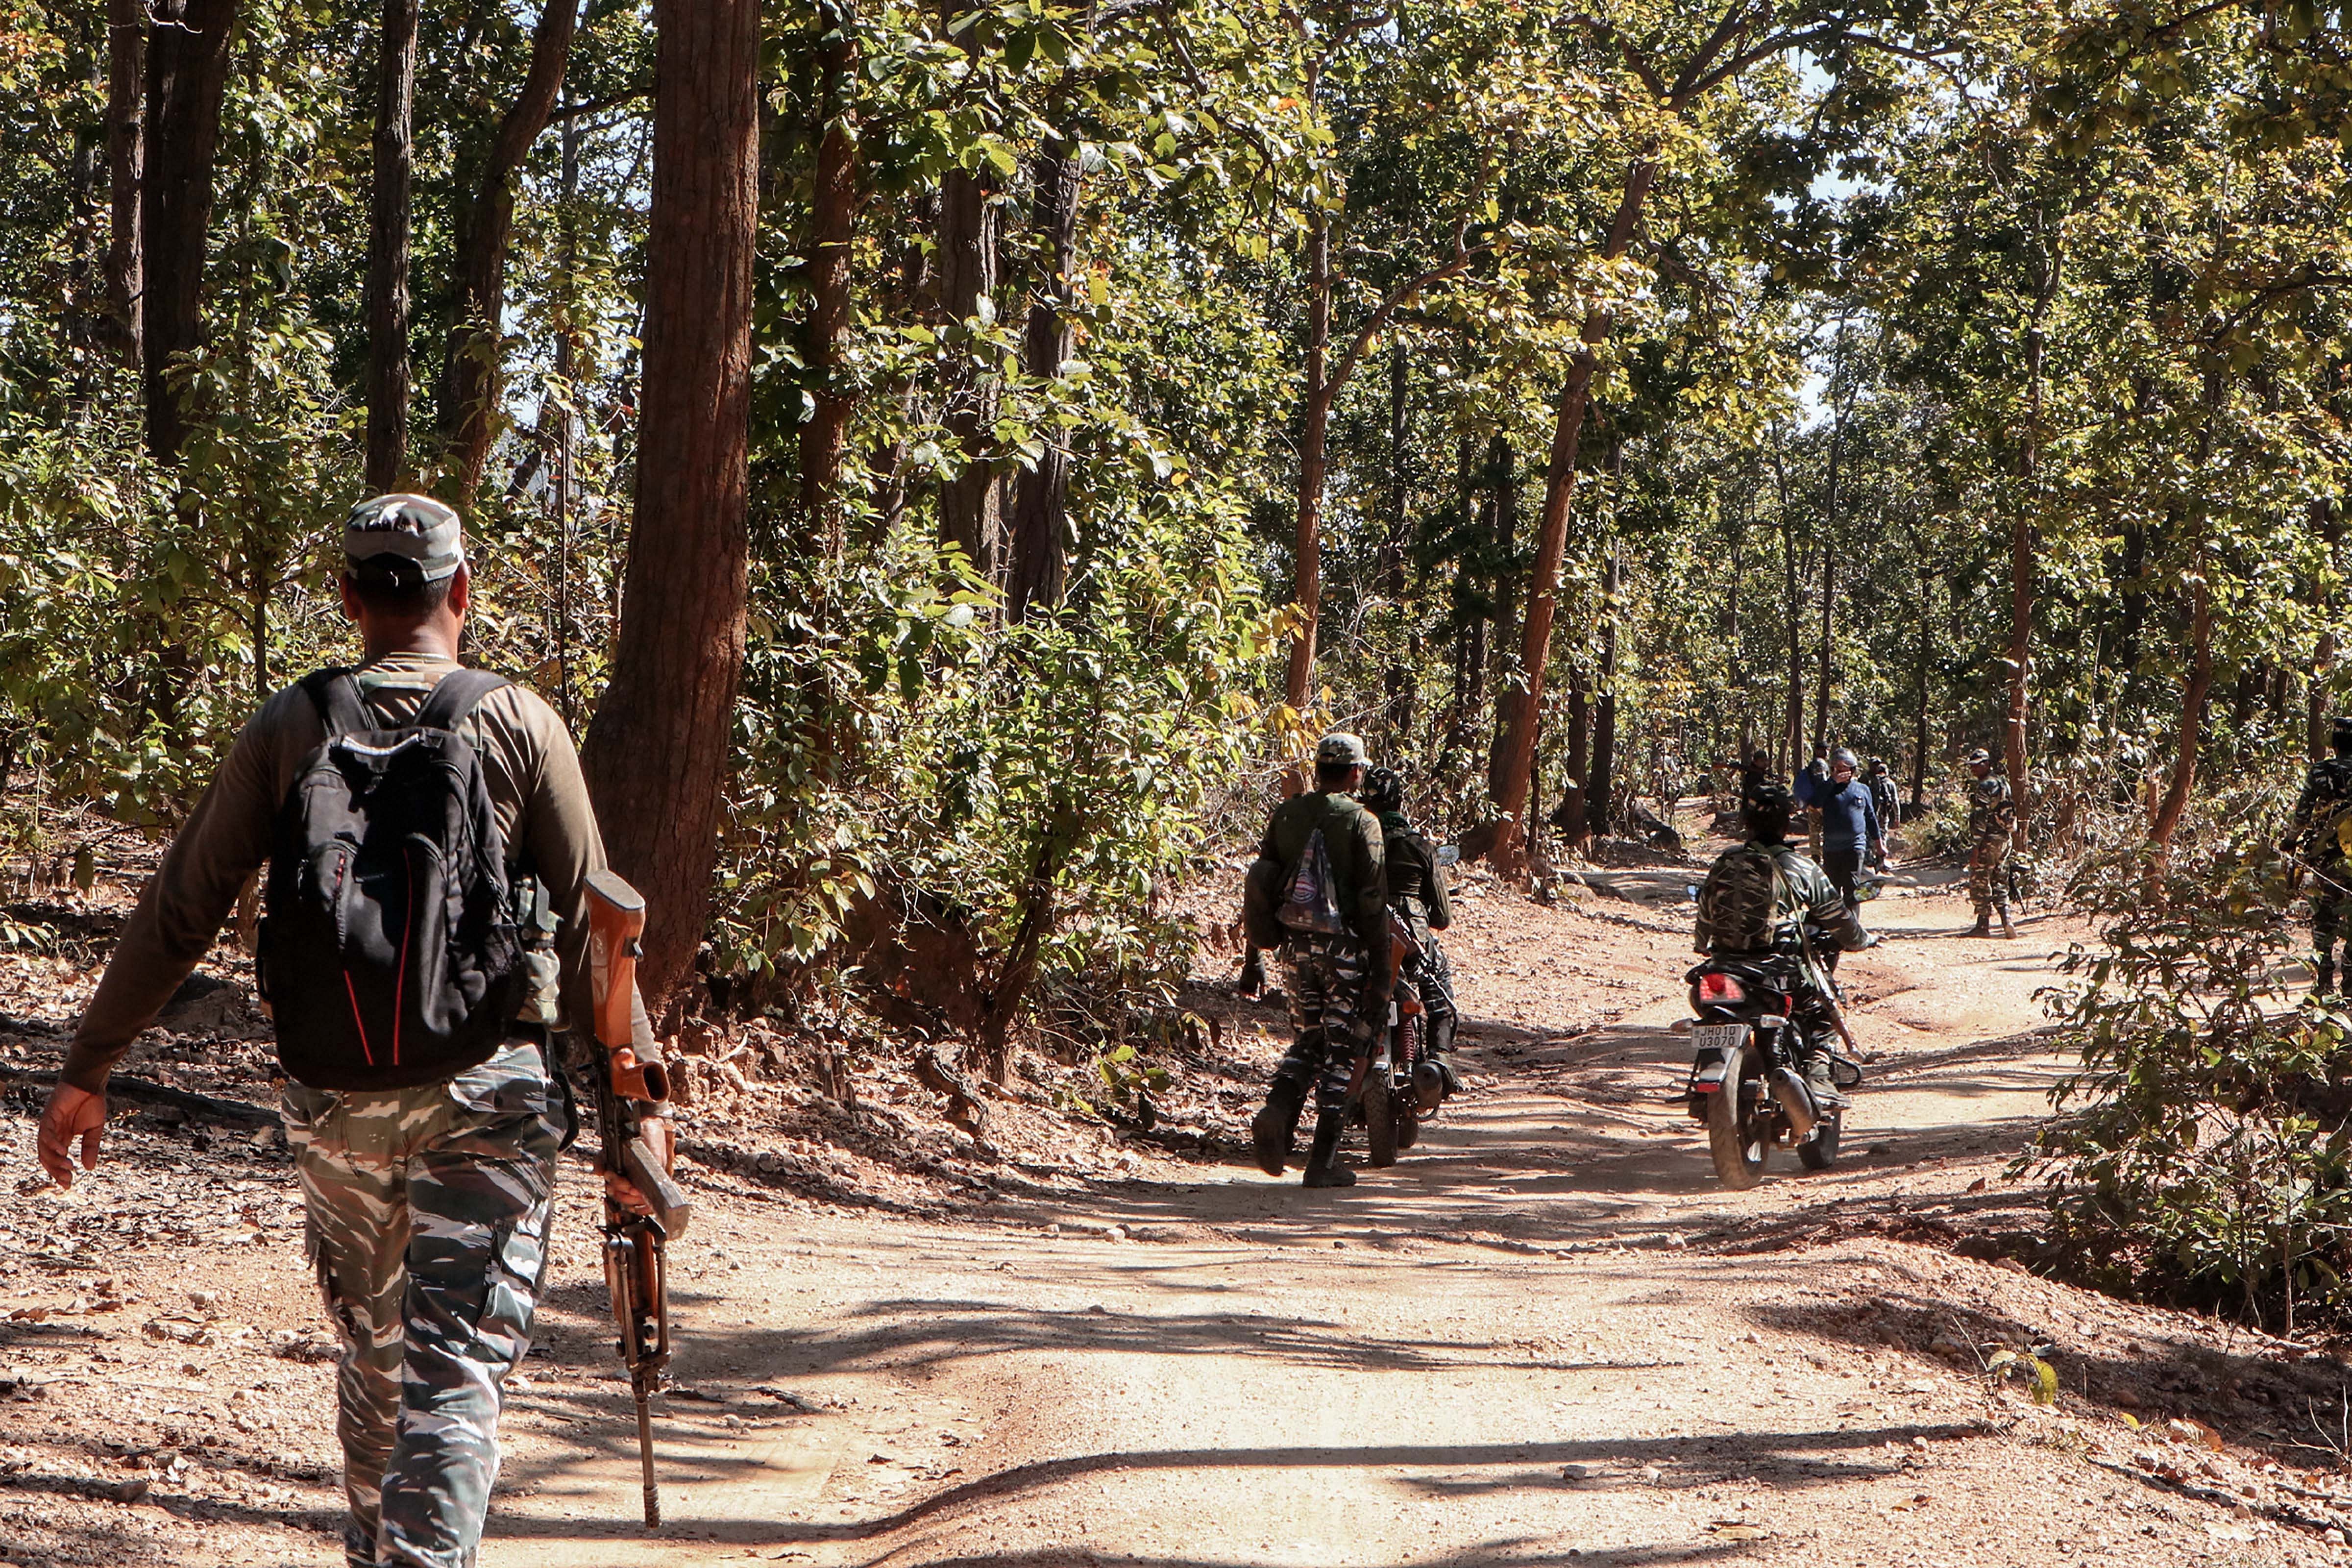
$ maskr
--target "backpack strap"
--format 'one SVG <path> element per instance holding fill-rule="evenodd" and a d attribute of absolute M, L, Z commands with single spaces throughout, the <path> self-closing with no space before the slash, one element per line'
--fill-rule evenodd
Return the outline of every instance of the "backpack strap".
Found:
<path fill-rule="evenodd" d="M 351 669 L 331 667 L 312 673 L 299 683 L 311 699 L 330 740 L 374 728 L 357 683 Z"/>
<path fill-rule="evenodd" d="M 440 678 L 413 722 L 415 727 L 454 731 L 482 697 L 509 684 L 505 679 L 487 670 L 459 668 Z"/>

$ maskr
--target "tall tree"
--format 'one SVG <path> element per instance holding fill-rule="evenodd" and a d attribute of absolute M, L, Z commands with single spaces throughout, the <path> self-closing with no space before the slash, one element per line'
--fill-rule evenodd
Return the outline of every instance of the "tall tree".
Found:
<path fill-rule="evenodd" d="M 830 556 L 842 549 L 843 531 L 837 487 L 856 394 L 844 376 L 844 344 L 853 321 L 851 264 L 860 199 L 858 177 L 857 70 L 859 53 L 855 0 L 826 0 L 816 7 L 818 25 L 824 29 L 815 57 L 817 112 L 821 115 L 807 247 L 810 297 L 805 348 L 813 408 L 799 436 L 801 505 L 813 538 Z"/>
<path fill-rule="evenodd" d="M 1866 24 L 1905 18 L 1900 8 L 1806 0 L 1785 10 L 1734 0 L 1685 18 L 1688 32 L 1671 23 L 1638 40 L 1601 16 L 1580 12 L 1573 21 L 1601 57 L 1618 60 L 1630 80 L 1627 106 L 1633 145 L 1595 259 L 1602 275 L 1615 270 L 1633 246 L 1650 197 L 1694 112 L 1719 89 L 1739 81 L 1755 69 L 1793 53 L 1841 57 L 1877 47 L 1928 58 L 1935 47 L 1878 37 Z M 1620 312 L 1615 293 L 1601 292 L 1586 307 L 1556 408 L 1550 461 L 1520 646 L 1528 693 L 1517 708 L 1507 740 L 1504 786 L 1497 803 L 1502 825 L 1490 854 L 1497 868 L 1515 873 L 1524 863 L 1527 816 L 1558 584 L 1574 497 L 1580 437 L 1593 382 Z"/>
<path fill-rule="evenodd" d="M 1078 139 L 1066 105 L 1054 116 L 1057 123 L 1031 161 L 1031 181 L 1035 198 L 1034 240 L 1039 275 L 1033 284 L 1023 355 L 1024 374 L 1039 381 L 1059 381 L 1075 347 L 1076 239 L 1082 178 Z M 1060 600 L 1064 585 L 1070 456 L 1059 435 L 1046 434 L 1033 469 L 1019 478 L 1009 542 L 1009 601 L 1014 618 L 1024 617 L 1034 605 L 1050 607 Z"/>
<path fill-rule="evenodd" d="M 1286 672 L 1285 702 L 1303 712 L 1312 699 L 1321 597 L 1321 521 L 1329 467 L 1328 447 L 1332 411 L 1363 360 L 1400 310 L 1416 302 L 1425 291 L 1462 274 L 1494 247 L 1491 238 L 1472 245 L 1467 236 L 1475 215 L 1486 204 L 1493 169 L 1491 154 L 1482 146 L 1459 211 L 1453 215 L 1445 258 L 1412 271 L 1360 317 L 1334 357 L 1334 295 L 1346 279 L 1334 259 L 1335 229 L 1345 212 L 1344 202 L 1331 190 L 1310 194 L 1306 216 L 1306 331 L 1297 502 L 1294 512 L 1292 605 L 1300 612 Z M 1392 11 L 1343 0 L 1318 14 L 1287 12 L 1307 48 L 1302 72 L 1303 97 L 1316 106 L 1333 65 L 1356 40 L 1390 26 Z M 1415 110 L 1425 122 L 1431 110 L 1425 100 L 1416 100 Z"/>
<path fill-rule="evenodd" d="M 706 921 L 745 643 L 752 276 L 758 206 L 759 0 L 656 0 L 656 92 L 636 487 L 612 679 L 587 736 L 583 758 L 614 865 L 648 897 L 649 915 L 639 981 L 656 1007 L 688 978 Z"/>
<path fill-rule="evenodd" d="M 369 259 L 366 290 L 369 347 L 365 468 L 367 487 L 375 493 L 398 489 L 406 468 L 410 381 L 409 312 L 414 142 L 413 125 L 419 0 L 383 0 L 378 47 L 375 128 L 373 146 Z"/>
<path fill-rule="evenodd" d="M 442 436 L 448 445 L 461 504 L 470 503 L 478 489 L 488 453 L 499 427 L 506 265 L 511 244 L 517 178 L 530 150 L 549 124 L 562 90 L 582 0 L 545 0 L 534 27 L 529 65 L 521 89 L 502 115 L 471 191 L 457 210 L 454 251 L 453 319 L 445 355 L 438 405 Z"/>
<path fill-rule="evenodd" d="M 236 18 L 236 0 L 153 0 L 147 44 L 146 165 L 141 191 L 142 358 L 145 378 L 147 445 L 152 457 L 166 464 L 179 459 L 193 425 L 187 410 L 168 379 L 176 358 L 198 347 L 203 336 L 203 291 L 222 107 Z"/>
<path fill-rule="evenodd" d="M 1005 550 L 1001 488 L 990 451 L 1001 397 L 1000 379 L 971 353 L 956 354 L 943 418 L 953 451 L 953 463 L 939 489 L 940 543 L 961 549 L 977 570 L 990 578 L 1003 575 Z M 943 174 L 940 185 L 937 237 L 940 324 L 952 331 L 975 324 L 985 328 L 996 320 L 995 296 L 999 280 L 999 177 L 992 162 L 982 156 L 974 168 L 958 164 Z M 960 41 L 976 73 L 984 57 L 983 13 L 956 14 L 957 0 L 942 0 L 941 27 Z"/>
<path fill-rule="evenodd" d="M 139 314 L 143 279 L 141 209 L 145 158 L 143 99 L 145 90 L 147 11 L 145 0 L 108 0 L 107 136 L 110 208 L 110 238 L 104 264 L 108 309 L 120 351 L 127 366 L 136 371 L 142 363 Z"/>

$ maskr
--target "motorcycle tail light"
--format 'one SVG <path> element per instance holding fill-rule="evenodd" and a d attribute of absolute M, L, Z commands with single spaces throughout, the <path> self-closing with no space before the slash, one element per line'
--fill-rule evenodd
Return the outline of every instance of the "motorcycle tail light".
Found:
<path fill-rule="evenodd" d="M 1744 990 L 1734 977 L 1721 973 L 1706 973 L 1699 977 L 1697 987 L 1699 1000 L 1703 1003 L 1737 1003 L 1744 999 Z"/>

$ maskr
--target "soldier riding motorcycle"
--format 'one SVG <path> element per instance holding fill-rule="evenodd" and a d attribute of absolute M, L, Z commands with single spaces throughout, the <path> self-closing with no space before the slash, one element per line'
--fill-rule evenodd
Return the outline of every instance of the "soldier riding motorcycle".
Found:
<path fill-rule="evenodd" d="M 1358 797 L 1378 817 L 1383 831 L 1389 900 L 1392 915 L 1412 942 L 1397 967 L 1425 1011 L 1425 1043 L 1411 1082 L 1422 1116 L 1435 1114 L 1444 1100 L 1462 1088 L 1451 1060 L 1458 1021 L 1449 963 L 1436 935 L 1451 927 L 1451 911 L 1443 863 L 1444 855 L 1413 827 L 1403 813 L 1403 781 L 1391 769 L 1373 768 Z"/>
<path fill-rule="evenodd" d="M 1822 1169 L 1836 1157 L 1846 1089 L 1860 1083 L 1859 1065 L 1834 1053 L 1832 1040 L 1851 1042 L 1822 955 L 1828 950 L 1853 951 L 1867 944 L 1867 934 L 1825 873 L 1785 842 L 1793 800 L 1777 783 L 1761 788 L 1741 814 L 1752 838 L 1720 856 L 1699 893 L 1696 947 L 1708 958 L 1685 974 L 1697 1018 L 1693 1026 L 1694 1063 L 1686 1089 L 1690 1113 L 1707 1125 L 1713 1160 L 1726 1185 L 1744 1189 L 1757 1184 L 1772 1146 L 1794 1147 L 1807 1169 Z"/>

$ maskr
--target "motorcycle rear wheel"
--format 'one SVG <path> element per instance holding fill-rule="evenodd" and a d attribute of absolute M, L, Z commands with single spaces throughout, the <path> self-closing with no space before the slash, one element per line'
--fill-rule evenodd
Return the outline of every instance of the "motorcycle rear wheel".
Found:
<path fill-rule="evenodd" d="M 1384 1070 L 1376 1064 L 1363 1089 L 1363 1105 L 1369 1150 L 1368 1162 L 1373 1167 L 1386 1167 L 1394 1164 L 1398 1151 L 1395 1101 Z"/>
<path fill-rule="evenodd" d="M 1811 1138 L 1798 1146 L 1799 1162 L 1808 1171 L 1821 1171 L 1830 1167 L 1837 1157 L 1842 1131 L 1843 1110 L 1830 1112 Z"/>
<path fill-rule="evenodd" d="M 1758 1184 L 1764 1171 L 1770 1147 L 1769 1123 L 1759 1109 L 1764 1089 L 1760 1064 L 1752 1046 L 1739 1046 L 1727 1051 L 1720 1088 L 1710 1097 L 1707 1110 L 1708 1141 L 1713 1163 L 1722 1184 L 1734 1190 L 1747 1190 Z"/>

